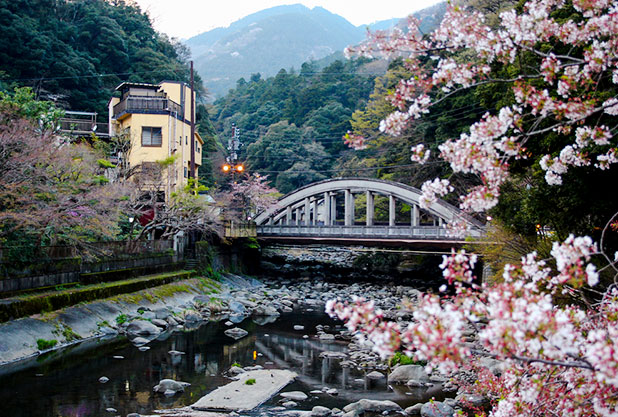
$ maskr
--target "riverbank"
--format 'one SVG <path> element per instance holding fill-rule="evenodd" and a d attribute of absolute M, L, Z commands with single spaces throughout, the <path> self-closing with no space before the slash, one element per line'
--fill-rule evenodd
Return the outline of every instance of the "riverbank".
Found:
<path fill-rule="evenodd" d="M 431 397 L 453 409 L 459 406 L 454 397 L 456 388 L 436 375 L 426 375 L 421 366 L 413 365 L 398 368 L 399 376 L 366 345 L 352 341 L 352 336 L 342 326 L 324 316 L 324 303 L 331 298 L 351 299 L 354 295 L 373 299 L 386 316 L 405 325 L 413 312 L 401 308 L 400 301 L 406 297 L 413 306 L 420 293 L 414 288 L 402 286 L 380 286 L 359 283 L 346 285 L 313 279 L 268 280 L 266 286 L 242 277 L 227 275 L 222 283 L 212 283 L 208 293 L 193 280 L 179 284 L 193 289 L 152 303 L 153 294 L 136 293 L 123 301 L 111 300 L 73 307 L 81 311 L 63 312 L 50 319 L 50 332 L 57 328 L 52 322 L 58 317 L 81 317 L 80 326 L 68 323 L 76 333 L 86 328 L 94 332 L 91 337 L 67 343 L 63 348 L 38 352 L 31 349 L 29 359 L 14 361 L 0 368 L 3 386 L 16 387 L 15 394 L 1 400 L 18 403 L 7 408 L 13 417 L 43 417 L 69 414 L 65 404 L 86 404 L 94 409 L 81 415 L 96 416 L 140 414 L 152 415 L 155 410 L 175 410 L 162 415 L 176 415 L 208 392 L 229 382 L 234 365 L 250 370 L 257 366 L 267 369 L 290 369 L 300 376 L 283 391 L 301 391 L 307 399 L 289 401 L 278 395 L 249 415 L 309 415 L 312 411 L 326 415 L 358 415 L 379 408 L 383 411 L 400 412 L 414 406 L 419 410 Z M 164 378 L 174 378 L 192 384 L 182 393 L 175 393 L 169 397 L 151 391 Z M 20 381 L 41 394 L 33 398 L 20 391 Z M 84 318 L 83 312 L 89 312 L 98 318 Z M 118 410 L 109 415 L 107 409 Z M 397 407 L 385 405 L 392 401 Z M 73 394 L 66 398 L 65 390 Z"/>

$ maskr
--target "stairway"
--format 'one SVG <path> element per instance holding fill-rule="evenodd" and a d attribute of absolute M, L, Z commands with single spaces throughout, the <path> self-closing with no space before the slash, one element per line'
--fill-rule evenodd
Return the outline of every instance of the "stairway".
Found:
<path fill-rule="evenodd" d="M 197 270 L 198 265 L 199 263 L 197 259 L 193 258 L 185 258 L 185 270 Z"/>

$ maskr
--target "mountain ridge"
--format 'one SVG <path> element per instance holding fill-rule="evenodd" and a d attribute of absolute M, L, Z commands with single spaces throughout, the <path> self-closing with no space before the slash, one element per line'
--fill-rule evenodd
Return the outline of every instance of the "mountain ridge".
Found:
<path fill-rule="evenodd" d="M 309 8 L 301 4 L 274 6 L 243 17 L 224 28 L 216 28 L 192 37 L 184 42 L 191 49 L 196 69 L 214 98 L 224 95 L 240 79 L 258 73 L 264 76 L 272 76 L 282 69 L 298 68 L 306 61 L 321 59 L 341 50 L 349 45 L 358 43 L 365 38 L 366 30 L 387 29 L 397 25 L 401 25 L 402 19 L 394 18 L 376 22 L 366 25 L 355 26 L 340 15 L 335 14 L 322 7 Z"/>

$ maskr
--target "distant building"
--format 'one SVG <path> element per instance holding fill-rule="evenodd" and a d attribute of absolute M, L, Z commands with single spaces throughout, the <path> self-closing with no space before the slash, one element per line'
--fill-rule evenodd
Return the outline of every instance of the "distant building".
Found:
<path fill-rule="evenodd" d="M 120 97 L 113 97 L 109 103 L 109 116 L 110 136 L 123 133 L 130 134 L 131 149 L 128 155 L 118 155 L 128 167 L 147 166 L 177 154 L 174 166 L 168 170 L 169 175 L 161 179 L 165 193 L 165 200 L 173 192 L 181 188 L 187 184 L 191 167 L 191 141 L 194 141 L 195 159 L 195 171 L 192 178 L 197 178 L 197 170 L 201 162 L 202 149 L 204 142 L 197 132 L 191 139 L 191 122 L 196 115 L 191 113 L 191 99 L 196 100 L 191 95 L 190 87 L 183 82 L 164 81 L 159 84 L 122 83 L 115 90 L 120 92 Z"/>

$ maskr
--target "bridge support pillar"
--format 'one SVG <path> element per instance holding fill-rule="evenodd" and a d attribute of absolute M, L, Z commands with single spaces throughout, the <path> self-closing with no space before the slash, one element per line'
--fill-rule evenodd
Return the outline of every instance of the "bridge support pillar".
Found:
<path fill-rule="evenodd" d="M 310 211 L 311 209 L 310 204 L 310 200 L 308 197 L 304 199 L 304 225 L 306 226 L 310 225 L 310 216 L 311 218 Z"/>
<path fill-rule="evenodd" d="M 415 204 L 413 204 L 411 208 L 411 226 L 414 227 L 419 225 L 419 207 Z"/>
<path fill-rule="evenodd" d="M 354 224 L 354 197 L 352 191 L 346 188 L 345 193 L 345 215 L 344 222 L 345 226 L 350 226 Z"/>
<path fill-rule="evenodd" d="M 324 225 L 326 226 L 330 226 L 332 225 L 331 218 L 331 198 L 329 192 L 325 192 L 323 195 L 324 201 Z"/>
<path fill-rule="evenodd" d="M 331 202 L 331 206 L 330 204 L 331 210 L 331 225 L 335 225 L 337 218 L 337 209 L 336 211 L 337 205 L 337 194 L 333 192 L 330 196 Z"/>
<path fill-rule="evenodd" d="M 389 226 L 395 226 L 395 198 L 393 195 L 389 195 Z"/>
<path fill-rule="evenodd" d="M 374 196 L 372 192 L 370 191 L 366 191 L 366 226 L 373 226 L 374 224 Z"/>
<path fill-rule="evenodd" d="M 300 207 L 297 207 L 295 210 L 295 225 L 300 225 L 301 223 L 301 211 Z"/>
<path fill-rule="evenodd" d="M 313 217 L 311 223 L 313 225 L 317 225 L 318 221 L 318 203 L 317 198 L 312 198 L 311 206 L 312 206 Z"/>
<path fill-rule="evenodd" d="M 288 206 L 286 209 L 286 225 L 292 225 L 292 210 L 291 206 Z"/>

